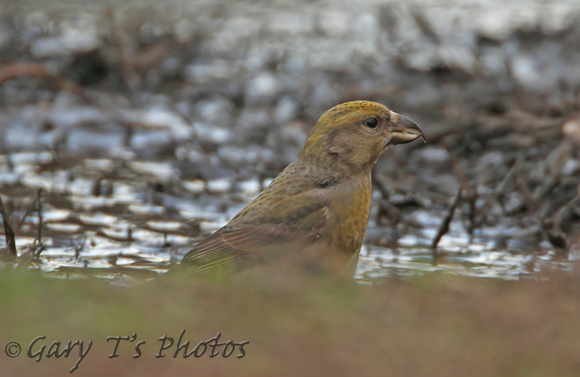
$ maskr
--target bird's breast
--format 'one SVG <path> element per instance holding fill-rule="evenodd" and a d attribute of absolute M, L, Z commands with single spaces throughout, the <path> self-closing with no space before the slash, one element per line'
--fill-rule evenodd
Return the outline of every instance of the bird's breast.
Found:
<path fill-rule="evenodd" d="M 354 180 L 343 185 L 337 185 L 332 197 L 329 214 L 329 241 L 333 248 L 338 251 L 352 255 L 359 252 L 365 234 L 368 220 L 371 192 L 372 191 L 370 176 L 363 179 Z"/>

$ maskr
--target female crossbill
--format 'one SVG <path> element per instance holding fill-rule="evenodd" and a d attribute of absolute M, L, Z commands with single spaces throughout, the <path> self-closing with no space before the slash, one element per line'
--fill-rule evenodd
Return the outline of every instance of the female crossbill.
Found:
<path fill-rule="evenodd" d="M 186 254 L 176 270 L 191 274 L 213 271 L 230 271 L 275 260 L 285 264 L 296 261 L 301 265 L 316 266 L 329 270 L 352 274 L 356 266 L 368 220 L 371 194 L 371 171 L 375 163 L 388 146 L 410 142 L 418 138 L 425 140 L 422 130 L 411 120 L 392 111 L 380 104 L 368 101 L 355 101 L 336 105 L 321 116 L 311 132 L 299 157 L 284 169 L 263 192 L 224 226 L 206 238 Z"/>

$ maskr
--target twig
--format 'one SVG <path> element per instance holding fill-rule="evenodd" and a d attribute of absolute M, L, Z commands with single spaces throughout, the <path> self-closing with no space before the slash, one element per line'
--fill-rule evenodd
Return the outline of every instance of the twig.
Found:
<path fill-rule="evenodd" d="M 566 234 L 563 229 L 562 225 L 567 218 L 574 211 L 575 207 L 580 206 L 580 193 L 578 193 L 574 199 L 567 204 L 561 207 L 551 219 L 541 219 L 542 229 L 544 237 L 556 248 L 562 250 L 569 250 L 570 243 L 566 236 Z M 546 215 L 539 215 L 543 217 Z"/>
<path fill-rule="evenodd" d="M 41 192 L 41 188 L 40 187 L 37 191 L 30 204 L 27 208 L 24 214 L 17 225 L 16 228 L 15 232 L 18 233 L 25 220 L 28 216 L 32 210 L 32 209 L 37 202 L 39 196 Z"/>
<path fill-rule="evenodd" d="M 5 232 L 6 246 L 6 254 L 11 258 L 15 258 L 17 255 L 15 241 L 15 234 L 10 224 L 8 216 L 5 211 L 4 205 L 0 197 L 0 214 L 2 215 L 4 228 Z"/>
<path fill-rule="evenodd" d="M 470 240 L 470 244 L 473 239 L 473 234 L 476 228 L 476 213 L 477 209 L 476 207 L 476 203 L 478 196 L 476 184 L 472 187 L 467 186 L 465 190 L 466 197 L 465 199 L 467 203 L 468 207 L 468 212 L 467 217 L 469 222 L 469 226 L 467 227 Z"/>
<path fill-rule="evenodd" d="M 471 243 L 473 237 L 473 233 L 476 226 L 475 221 L 476 210 L 477 190 L 477 186 L 473 181 L 470 183 L 464 170 L 457 157 L 453 156 L 452 160 L 454 169 L 460 181 L 460 187 L 464 187 L 464 192 L 465 196 L 464 199 L 468 205 L 467 220 L 469 223 L 467 226 L 465 223 L 465 215 L 464 218 L 464 227 L 468 230 L 469 238 L 469 242 Z"/>
<path fill-rule="evenodd" d="M 522 172 L 522 165 L 521 161 L 520 157 L 518 157 L 518 166 L 516 170 L 516 187 L 520 190 L 523 195 L 526 202 L 527 203 L 533 203 L 534 199 L 532 194 L 525 180 L 524 176 Z"/>
<path fill-rule="evenodd" d="M 24 269 L 28 267 L 32 262 L 40 256 L 40 253 L 46 249 L 46 246 L 42 243 L 38 243 L 34 242 L 34 243 L 27 245 L 23 251 L 19 259 L 17 267 L 19 269 Z"/>
<path fill-rule="evenodd" d="M 570 144 L 565 139 L 553 153 L 549 157 L 546 162 L 546 165 L 548 173 L 548 177 L 544 180 L 544 184 L 539 186 L 535 191 L 533 195 L 534 205 L 537 208 L 542 200 L 547 198 L 549 194 L 555 187 L 558 183 L 564 166 L 570 157 L 572 153 Z"/>
<path fill-rule="evenodd" d="M 42 228 L 43 224 L 42 207 L 42 190 L 40 187 L 37 192 L 37 201 L 38 221 L 38 227 L 37 240 L 38 244 L 42 244 Z"/>
<path fill-rule="evenodd" d="M 432 248 L 434 252 L 442 236 L 446 234 L 449 230 L 449 225 L 453 218 L 455 210 L 460 200 L 463 189 L 461 185 L 457 194 L 451 206 L 448 211 L 447 215 L 440 226 L 437 234 L 434 239 L 432 243 Z"/>
<path fill-rule="evenodd" d="M 512 165 L 502 181 L 498 185 L 494 192 L 490 195 L 487 201 L 480 209 L 477 213 L 475 217 L 481 219 L 480 224 L 484 222 L 488 211 L 490 210 L 494 202 L 496 202 L 501 194 L 505 191 L 507 185 L 514 177 L 516 173 L 516 168 L 518 164 L 518 159 L 516 159 Z"/>

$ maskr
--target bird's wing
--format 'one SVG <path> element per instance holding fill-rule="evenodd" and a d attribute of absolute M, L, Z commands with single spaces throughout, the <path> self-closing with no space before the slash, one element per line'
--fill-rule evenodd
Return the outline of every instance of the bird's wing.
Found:
<path fill-rule="evenodd" d="M 192 274 L 205 272 L 217 269 L 235 269 L 242 265 L 258 262 L 276 252 L 303 247 L 314 242 L 327 220 L 327 208 L 325 203 L 315 197 L 307 198 L 290 196 L 276 203 L 276 209 L 284 208 L 284 211 L 271 211 L 258 215 L 247 213 L 241 218 L 236 217 L 228 224 L 203 240 L 185 255 L 180 265 L 180 269 Z"/>

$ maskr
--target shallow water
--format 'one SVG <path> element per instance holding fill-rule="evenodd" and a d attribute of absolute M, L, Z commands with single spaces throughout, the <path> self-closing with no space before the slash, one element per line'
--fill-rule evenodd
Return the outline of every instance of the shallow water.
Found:
<path fill-rule="evenodd" d="M 454 0 L 401 2 L 395 1 L 344 2 L 291 2 L 265 7 L 244 1 L 199 1 L 184 8 L 181 0 L 172 1 L 152 13 L 129 12 L 133 1 L 105 12 L 103 6 L 83 1 L 55 15 L 54 4 L 28 0 L 20 11 L 8 9 L 0 18 L 0 42 L 5 63 L 36 62 L 58 77 L 77 83 L 82 91 L 66 90 L 20 72 L 0 85 L 0 193 L 15 230 L 18 254 L 39 254 L 38 258 L 20 258 L 51 276 L 97 276 L 109 278 L 119 273 L 141 278 L 152 277 L 177 262 L 194 244 L 227 222 L 299 153 L 314 122 L 324 110 L 344 99 L 374 99 L 416 120 L 424 128 L 429 144 L 397 146 L 383 157 L 374 171 L 388 183 L 373 194 L 371 219 L 356 278 L 362 282 L 384 277 L 440 273 L 507 279 L 532 278 L 545 269 L 567 270 L 580 258 L 580 251 L 571 222 L 578 218 L 578 210 L 558 226 L 569 239 L 566 256 L 548 243 L 546 220 L 554 222 L 577 194 L 580 160 L 577 149 L 563 148 L 577 133 L 578 43 L 578 7 L 570 0 L 549 3 L 489 0 L 469 3 Z M 465 183 L 474 188 L 473 205 L 480 212 L 473 235 L 467 231 L 465 202 L 460 205 L 435 254 L 430 247 L 451 201 Z M 32 203 L 38 189 L 42 189 L 42 215 Z M 380 215 L 385 201 L 399 219 Z M 120 34 L 114 23 L 135 25 Z M 526 209 L 526 190 L 535 200 Z M 127 64 L 120 64 L 114 56 L 126 55 Z M 542 182 L 560 182 L 544 191 Z M 104 72 L 92 76 L 95 66 Z M 176 12 L 180 17 L 162 17 Z"/>
<path fill-rule="evenodd" d="M 49 153 L 18 153 L 0 156 L 0 175 L 2 199 L 15 229 L 28 208 L 32 206 L 16 234 L 16 245 L 20 255 L 37 249 L 34 242 L 39 232 L 38 224 L 42 220 L 41 241 L 43 249 L 28 267 L 42 270 L 48 277 L 73 278 L 92 276 L 109 279 L 122 275 L 137 279 L 147 279 L 165 271 L 202 238 L 220 227 L 259 192 L 260 186 L 257 176 L 236 183 L 230 178 L 180 180 L 181 171 L 175 167 L 175 161 L 156 162 L 82 158 L 60 159 Z M 429 246 L 445 213 L 417 209 L 408 211 L 415 226 L 404 233 L 396 242 L 396 249 L 384 246 L 384 240 L 392 240 L 392 230 L 387 226 L 378 226 L 371 220 L 355 278 L 363 284 L 386 277 L 404 278 L 433 273 L 453 274 L 481 278 L 496 278 L 510 280 L 533 278 L 538 271 L 549 269 L 567 270 L 575 263 L 573 256 L 564 259 L 546 243 L 539 243 L 533 252 L 505 244 L 503 248 L 498 248 L 497 238 L 512 236 L 524 230 L 508 226 L 483 228 L 470 240 L 460 220 L 452 222 L 449 232 L 441 240 L 436 254 Z M 42 205 L 41 220 L 33 198 L 40 187 Z"/>

